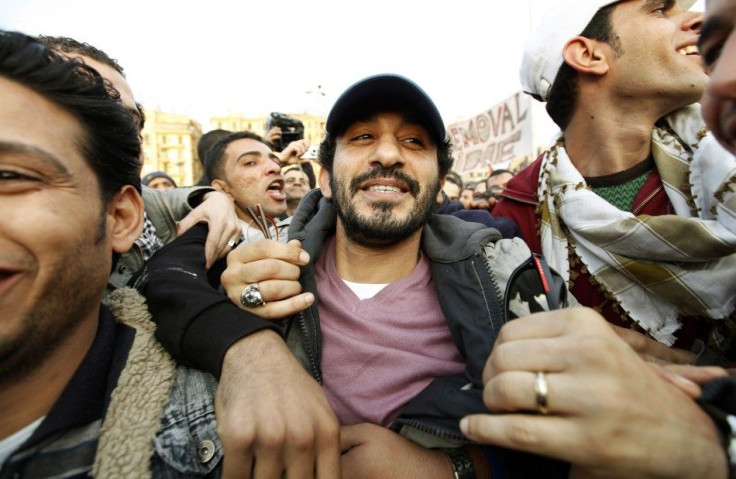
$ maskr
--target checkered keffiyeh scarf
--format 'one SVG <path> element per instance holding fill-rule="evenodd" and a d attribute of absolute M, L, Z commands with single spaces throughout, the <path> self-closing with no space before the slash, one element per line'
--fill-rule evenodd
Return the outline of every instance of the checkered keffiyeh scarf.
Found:
<path fill-rule="evenodd" d="M 141 235 L 135 242 L 141 249 L 143 260 L 146 261 L 157 251 L 163 247 L 163 243 L 156 233 L 156 229 L 144 211 L 144 227 Z"/>
<path fill-rule="evenodd" d="M 652 135 L 652 154 L 666 192 L 677 215 L 639 216 L 619 210 L 591 191 L 568 157 L 561 133 L 556 144 L 546 153 L 542 163 L 538 193 L 542 250 L 549 263 L 569 281 L 569 248 L 573 248 L 589 272 L 620 304 L 630 317 L 653 337 L 668 346 L 674 343 L 674 333 L 681 327 L 677 316 L 703 316 L 721 320 L 733 314 L 736 303 L 736 159 L 719 145 L 704 128 L 699 108 L 695 105 L 671 114 L 656 126 Z"/>

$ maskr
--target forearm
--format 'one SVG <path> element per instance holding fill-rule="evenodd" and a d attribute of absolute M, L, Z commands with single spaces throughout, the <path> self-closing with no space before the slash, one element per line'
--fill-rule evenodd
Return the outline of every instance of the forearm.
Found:
<path fill-rule="evenodd" d="M 230 345 L 245 336 L 264 329 L 279 330 L 274 324 L 239 309 L 223 294 L 217 291 L 220 268 L 214 267 L 206 272 L 203 246 L 207 232 L 206 225 L 199 224 L 152 256 L 135 285 L 147 299 L 150 311 L 157 325 L 156 337 L 177 360 L 219 376 L 223 359 Z"/>
<path fill-rule="evenodd" d="M 215 190 L 208 186 L 204 186 L 196 187 L 177 188 L 170 190 L 155 190 L 146 189 L 153 194 L 159 195 L 168 207 L 175 220 L 179 221 L 195 208 L 201 204 L 206 194 Z"/>

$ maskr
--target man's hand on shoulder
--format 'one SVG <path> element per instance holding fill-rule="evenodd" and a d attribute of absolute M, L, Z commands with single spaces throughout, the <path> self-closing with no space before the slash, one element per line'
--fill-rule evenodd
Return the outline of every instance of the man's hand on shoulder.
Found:
<path fill-rule="evenodd" d="M 334 478 L 340 477 L 340 453 L 339 424 L 320 385 L 310 377 L 277 334 L 271 331 L 261 331 L 238 341 L 229 349 L 225 357 L 216 398 L 218 432 L 223 444 L 225 459 L 223 473 L 224 478 L 260 478 L 303 477 Z"/>
<path fill-rule="evenodd" d="M 207 192 L 202 203 L 194 209 L 184 218 L 177 225 L 179 236 L 198 223 L 203 222 L 208 224 L 208 233 L 205 245 L 206 268 L 208 268 L 218 259 L 223 257 L 232 249 L 230 245 L 238 241 L 242 234 L 242 230 L 234 206 L 232 199 L 223 193 L 215 191 Z"/>

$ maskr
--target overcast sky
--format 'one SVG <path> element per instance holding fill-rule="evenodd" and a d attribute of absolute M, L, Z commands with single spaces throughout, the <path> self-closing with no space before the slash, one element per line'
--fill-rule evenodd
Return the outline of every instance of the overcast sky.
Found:
<path fill-rule="evenodd" d="M 541 12 L 557 0 L 460 0 L 437 2 L 422 0 L 204 0 L 130 0 L 113 2 L 101 0 L 0 0 L 0 28 L 28 33 L 70 36 L 101 48 L 122 63 L 137 99 L 148 107 L 193 115 L 207 130 L 209 117 L 231 112 L 254 116 L 272 111 L 325 113 L 342 90 L 363 76 L 383 72 L 396 72 L 414 79 L 434 98 L 446 122 L 477 114 L 519 90 L 518 70 L 522 47 L 531 25 L 536 23 Z M 324 94 L 312 93 L 320 86 Z"/>

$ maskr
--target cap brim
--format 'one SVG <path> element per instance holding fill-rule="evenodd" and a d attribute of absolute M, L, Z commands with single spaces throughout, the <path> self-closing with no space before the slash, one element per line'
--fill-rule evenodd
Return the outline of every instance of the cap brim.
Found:
<path fill-rule="evenodd" d="M 420 87 L 410 80 L 398 75 L 385 74 L 368 77 L 356 83 L 350 87 L 337 99 L 328 116 L 326 124 L 326 131 L 332 136 L 337 136 L 347 129 L 356 119 L 384 108 L 392 108 L 417 114 L 426 121 L 426 125 L 437 141 L 443 141 L 446 135 L 444 123 L 438 110 L 430 98 Z"/>

